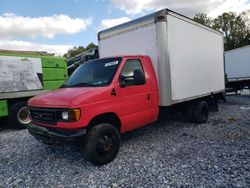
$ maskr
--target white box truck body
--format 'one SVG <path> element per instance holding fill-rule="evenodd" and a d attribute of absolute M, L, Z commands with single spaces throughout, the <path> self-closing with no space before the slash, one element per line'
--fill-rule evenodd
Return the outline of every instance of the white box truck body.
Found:
<path fill-rule="evenodd" d="M 225 89 L 224 68 L 224 56 L 223 37 L 221 33 L 199 24 L 188 18 L 172 11 L 165 9 L 149 15 L 111 28 L 98 33 L 99 47 L 99 52 L 100 58 L 122 55 L 147 55 L 151 58 L 157 76 L 160 96 L 160 106 L 170 106 L 182 102 L 218 93 L 222 93 Z"/>
<path fill-rule="evenodd" d="M 236 92 L 239 90 L 246 88 L 250 89 L 250 45 L 248 46 L 247 46 L 235 49 L 225 52 L 225 65 L 226 79 L 227 77 L 226 83 L 227 91 L 232 92 L 230 91 L 234 91 Z"/>
<path fill-rule="evenodd" d="M 225 52 L 225 71 L 227 75 L 227 79 L 229 80 L 233 80 L 250 79 L 250 45 L 244 47 L 235 49 Z"/>

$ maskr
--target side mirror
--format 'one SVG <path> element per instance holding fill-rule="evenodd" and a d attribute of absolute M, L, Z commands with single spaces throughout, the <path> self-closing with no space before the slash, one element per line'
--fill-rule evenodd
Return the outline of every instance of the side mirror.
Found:
<path fill-rule="evenodd" d="M 120 86 L 123 88 L 129 85 L 132 85 L 130 83 L 132 82 L 133 78 L 134 77 L 129 76 L 125 76 L 121 75 L 119 79 Z"/>
<path fill-rule="evenodd" d="M 138 69 L 139 70 L 134 70 L 134 77 L 133 75 L 134 79 L 135 85 L 142 85 L 146 83 L 145 79 L 145 75 L 144 75 L 143 71 L 142 71 Z"/>
<path fill-rule="evenodd" d="M 119 80 L 120 84 L 121 87 L 123 88 L 130 85 L 141 85 L 145 84 L 146 80 L 145 82 L 145 77 L 144 73 L 140 70 L 134 70 L 133 75 L 134 76 L 123 76 L 121 75 Z"/>

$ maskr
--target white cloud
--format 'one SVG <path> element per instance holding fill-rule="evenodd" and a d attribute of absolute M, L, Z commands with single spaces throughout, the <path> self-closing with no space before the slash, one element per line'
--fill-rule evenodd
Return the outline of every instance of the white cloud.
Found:
<path fill-rule="evenodd" d="M 224 2 L 224 3 L 220 5 L 210 12 L 209 14 L 211 17 L 215 17 L 215 16 L 219 15 L 224 12 L 230 12 L 228 11 L 240 13 L 242 12 L 250 9 L 250 2 L 247 1 L 249 0 L 227 0 L 225 1 Z"/>
<path fill-rule="evenodd" d="M 11 38 L 26 37 L 35 38 L 41 36 L 47 38 L 53 38 L 59 34 L 74 34 L 87 29 L 87 28 L 92 22 L 92 18 L 70 18 L 69 16 L 61 14 L 59 15 L 55 15 L 48 17 L 38 17 L 36 18 L 19 16 L 12 13 L 4 13 L 0 18 L 0 38 Z"/>
<path fill-rule="evenodd" d="M 151 1 L 153 2 L 154 0 L 122 0 L 111 0 L 111 2 L 112 6 L 126 12 L 128 14 L 136 14 L 141 13 L 146 10 L 149 10 L 156 9 L 156 7 L 150 7 L 149 5 Z M 157 2 L 156 0 L 154 1 Z"/>
<path fill-rule="evenodd" d="M 206 13 L 210 16 L 214 17 L 225 12 L 231 11 L 236 12 L 241 12 L 250 9 L 250 2 L 247 0 L 191 0 L 142 0 L 111 0 L 112 7 L 117 8 L 131 15 L 142 14 L 146 12 L 147 11 L 151 11 L 158 10 L 164 8 L 168 8 L 181 13 L 183 14 L 191 17 L 198 13 L 203 12 L 201 13 Z"/>
<path fill-rule="evenodd" d="M 15 40 L 0 40 L 0 49 L 11 50 L 19 50 L 36 51 L 45 51 L 49 53 L 53 53 L 57 55 L 62 55 L 68 51 L 70 49 L 74 47 L 71 45 L 52 45 L 36 43 L 23 41 Z"/>
<path fill-rule="evenodd" d="M 99 30 L 107 29 L 108 28 L 124 23 L 130 21 L 131 19 L 127 17 L 120 17 L 122 18 L 112 19 L 105 19 L 101 21 L 101 26 L 100 24 Z"/>

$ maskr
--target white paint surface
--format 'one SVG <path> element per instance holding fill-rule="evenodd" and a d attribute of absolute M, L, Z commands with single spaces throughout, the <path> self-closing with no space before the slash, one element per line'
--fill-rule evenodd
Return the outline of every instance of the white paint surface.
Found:
<path fill-rule="evenodd" d="M 113 35 L 112 37 L 108 37 L 99 41 L 99 54 L 101 58 L 106 57 L 116 56 L 127 55 L 146 55 L 150 56 L 154 64 L 154 67 L 157 71 L 157 54 L 156 33 L 156 24 L 152 24 L 147 27 L 140 27 L 134 30 L 122 33 L 122 34 Z"/>
<path fill-rule="evenodd" d="M 172 101 L 178 101 L 196 96 L 202 95 L 213 92 L 219 91 L 224 89 L 224 74 L 223 51 L 223 39 L 221 34 L 203 28 L 191 23 L 175 17 L 169 14 L 167 18 L 168 32 L 168 44 L 171 80 L 171 91 Z"/>
<path fill-rule="evenodd" d="M 232 50 L 231 51 L 225 52 L 225 68 L 227 76 L 229 80 L 240 79 L 244 79 L 244 77 L 250 77 L 250 45 L 245 47 Z"/>
<path fill-rule="evenodd" d="M 36 90 L 43 89 L 42 85 L 37 75 L 37 73 L 43 74 L 42 73 L 42 69 L 41 60 L 40 58 L 20 57 L 4 56 L 0 56 L 0 93 L 11 92 L 23 91 Z"/>

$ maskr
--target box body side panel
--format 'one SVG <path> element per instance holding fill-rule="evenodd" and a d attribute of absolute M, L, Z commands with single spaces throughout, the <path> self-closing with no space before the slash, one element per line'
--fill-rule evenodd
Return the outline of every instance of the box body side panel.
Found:
<path fill-rule="evenodd" d="M 168 44 L 171 79 L 171 88 L 172 104 L 191 99 L 208 94 L 219 92 L 224 90 L 225 88 L 224 69 L 223 49 L 223 36 L 219 33 L 213 32 L 168 14 L 167 18 L 168 38 Z"/>
<path fill-rule="evenodd" d="M 225 53 L 225 66 L 227 77 L 229 80 L 242 79 L 246 78 L 250 78 L 250 46 L 246 46 L 248 47 L 245 47 L 229 51 Z"/>

